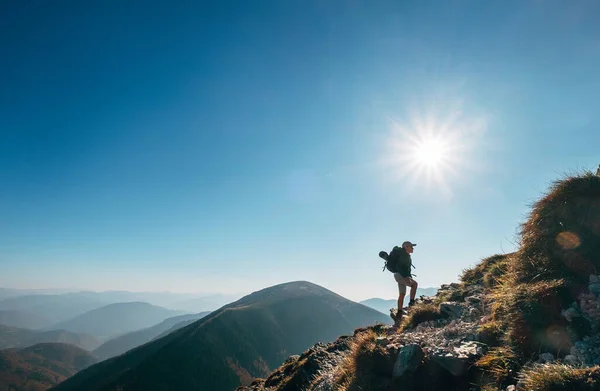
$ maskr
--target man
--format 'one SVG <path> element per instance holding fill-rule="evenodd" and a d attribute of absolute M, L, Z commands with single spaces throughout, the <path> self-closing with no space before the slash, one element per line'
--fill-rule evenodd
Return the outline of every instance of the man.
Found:
<path fill-rule="evenodd" d="M 415 305 L 415 298 L 418 284 L 412 277 L 411 271 L 412 265 L 412 260 L 410 254 L 413 253 L 416 244 L 406 240 L 400 247 L 395 246 L 389 256 L 392 261 L 392 269 L 394 277 L 398 285 L 399 290 L 398 303 L 397 301 L 398 309 L 395 315 L 392 310 L 391 318 L 399 325 L 403 314 L 403 306 L 407 285 L 411 288 L 408 307 Z"/>

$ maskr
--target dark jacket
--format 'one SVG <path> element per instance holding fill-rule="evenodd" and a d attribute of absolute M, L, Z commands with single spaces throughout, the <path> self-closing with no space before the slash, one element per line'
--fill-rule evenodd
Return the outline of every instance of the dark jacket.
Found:
<path fill-rule="evenodd" d="M 405 249 L 401 247 L 395 246 L 390 254 L 390 258 L 394 259 L 394 272 L 398 273 L 404 277 L 412 277 L 411 271 L 412 265 L 412 260 L 410 254 L 407 253 Z"/>

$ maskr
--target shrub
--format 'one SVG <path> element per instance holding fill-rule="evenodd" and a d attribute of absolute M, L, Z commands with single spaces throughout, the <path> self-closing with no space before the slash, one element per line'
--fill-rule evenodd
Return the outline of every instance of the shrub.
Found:
<path fill-rule="evenodd" d="M 532 366 L 524 368 L 521 372 L 520 379 L 524 389 L 531 391 L 590 391 L 600 389 L 600 366 L 580 368 L 559 364 L 537 364 Z"/>

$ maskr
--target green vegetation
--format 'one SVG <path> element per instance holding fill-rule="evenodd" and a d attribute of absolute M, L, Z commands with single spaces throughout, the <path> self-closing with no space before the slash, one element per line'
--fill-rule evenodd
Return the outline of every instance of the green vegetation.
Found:
<path fill-rule="evenodd" d="M 600 389 L 600 366 L 580 368 L 559 364 L 539 364 L 522 369 L 520 376 L 520 380 L 525 390 L 532 391 L 589 391 Z"/>

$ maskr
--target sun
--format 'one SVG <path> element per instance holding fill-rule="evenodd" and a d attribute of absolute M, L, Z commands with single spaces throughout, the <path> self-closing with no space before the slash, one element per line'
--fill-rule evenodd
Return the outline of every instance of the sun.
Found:
<path fill-rule="evenodd" d="M 417 143 L 414 147 L 414 158 L 417 164 L 433 168 L 439 168 L 447 158 L 447 151 L 448 149 L 443 140 L 432 138 L 427 138 Z"/>
<path fill-rule="evenodd" d="M 477 146 L 477 141 L 485 127 L 485 121 L 477 117 L 463 117 L 462 112 L 456 111 L 447 116 L 439 115 L 415 115 L 402 122 L 392 121 L 389 131 L 381 141 L 382 148 L 380 162 L 384 171 L 383 179 L 394 187 L 396 191 L 400 190 L 420 197 L 428 193 L 437 197 L 452 198 L 455 188 L 468 177 L 468 172 L 476 167 L 472 152 Z"/>

